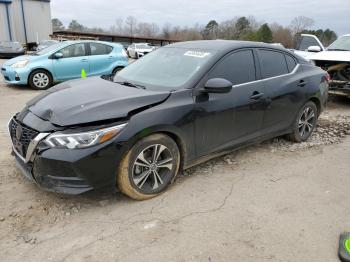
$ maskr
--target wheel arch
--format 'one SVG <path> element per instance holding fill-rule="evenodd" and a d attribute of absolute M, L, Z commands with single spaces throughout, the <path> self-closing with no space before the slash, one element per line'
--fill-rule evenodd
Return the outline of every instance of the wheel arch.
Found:
<path fill-rule="evenodd" d="M 159 127 L 160 126 L 157 127 L 145 128 L 136 134 L 135 134 L 131 140 L 132 141 L 129 145 L 129 149 L 130 148 L 135 145 L 138 141 L 145 137 L 156 134 L 163 134 L 171 138 L 177 145 L 179 150 L 180 156 L 180 166 L 179 170 L 182 170 L 186 165 L 188 154 L 186 146 L 184 139 L 180 133 L 175 131 L 177 129 L 174 127 L 163 126 Z"/>
<path fill-rule="evenodd" d="M 32 69 L 28 75 L 28 80 L 27 78 L 28 84 L 30 79 L 30 78 L 32 74 L 36 71 L 42 70 L 47 72 L 51 77 L 54 82 L 55 80 L 54 75 L 51 71 L 46 68 L 40 67 Z"/>
<path fill-rule="evenodd" d="M 311 97 L 308 101 L 312 101 L 311 102 L 315 103 L 317 110 L 318 117 L 321 113 L 322 109 L 321 104 L 321 100 L 320 102 L 319 98 L 315 97 Z"/>

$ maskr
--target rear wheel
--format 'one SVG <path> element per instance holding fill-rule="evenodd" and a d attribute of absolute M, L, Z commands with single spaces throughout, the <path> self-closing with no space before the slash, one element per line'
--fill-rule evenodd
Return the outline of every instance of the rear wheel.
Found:
<path fill-rule="evenodd" d="M 156 196 L 164 192 L 167 187 L 175 177 L 179 169 L 180 157 L 179 150 L 176 143 L 169 137 L 163 134 L 156 134 L 144 138 L 137 142 L 124 157 L 121 162 L 118 170 L 117 183 L 121 192 L 136 200 L 145 200 Z"/>
<path fill-rule="evenodd" d="M 118 71 L 122 70 L 124 68 L 122 67 L 118 67 L 114 69 L 113 68 L 112 75 L 116 75 Z"/>
<path fill-rule="evenodd" d="M 294 123 L 294 128 L 292 133 L 288 135 L 289 139 L 295 142 L 303 142 L 307 140 L 311 135 L 316 125 L 318 116 L 318 111 L 316 106 L 314 102 L 310 101 L 309 101 L 300 110 Z"/>
<path fill-rule="evenodd" d="M 36 70 L 32 72 L 29 77 L 29 84 L 31 88 L 39 90 L 43 90 L 47 89 L 52 86 L 53 82 L 53 80 L 51 74 L 45 70 Z"/>

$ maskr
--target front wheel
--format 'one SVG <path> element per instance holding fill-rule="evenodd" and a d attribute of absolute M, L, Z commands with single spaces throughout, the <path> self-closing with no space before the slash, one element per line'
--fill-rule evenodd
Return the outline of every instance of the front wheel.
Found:
<path fill-rule="evenodd" d="M 52 86 L 53 82 L 53 80 L 51 74 L 44 70 L 36 70 L 32 72 L 29 77 L 29 84 L 31 88 L 39 90 L 45 90 Z"/>
<path fill-rule="evenodd" d="M 163 192 L 175 177 L 179 169 L 180 159 L 179 150 L 175 141 L 166 135 L 162 134 L 154 134 L 142 139 L 135 144 L 124 157 L 121 162 L 118 170 L 117 181 L 118 186 L 121 192 L 136 200 L 145 200 L 157 196 Z"/>
<path fill-rule="evenodd" d="M 316 125 L 318 116 L 318 111 L 316 106 L 314 102 L 310 101 L 309 101 L 301 108 L 294 123 L 294 125 L 293 132 L 287 136 L 289 139 L 295 142 L 303 142 L 307 140 L 311 135 Z"/>

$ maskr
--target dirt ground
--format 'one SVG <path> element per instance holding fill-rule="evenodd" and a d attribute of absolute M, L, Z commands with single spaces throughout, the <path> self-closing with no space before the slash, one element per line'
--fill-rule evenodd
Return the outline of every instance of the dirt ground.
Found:
<path fill-rule="evenodd" d="M 133 201 L 120 194 L 93 192 L 80 196 L 66 196 L 45 192 L 22 177 L 10 155 L 10 142 L 5 126 L 10 117 L 24 106 L 25 102 L 41 92 L 23 88 L 4 85 L 1 78 L 0 86 L 0 261 L 185 261 L 299 261 L 337 261 L 338 236 L 342 231 L 350 231 L 350 211 L 348 198 L 350 186 L 350 110 L 350 98 L 331 98 L 328 109 L 322 117 L 316 132 L 308 143 L 293 144 L 281 138 L 265 142 L 210 161 L 189 170 L 179 177 L 166 193 L 156 198 L 142 202 Z"/>

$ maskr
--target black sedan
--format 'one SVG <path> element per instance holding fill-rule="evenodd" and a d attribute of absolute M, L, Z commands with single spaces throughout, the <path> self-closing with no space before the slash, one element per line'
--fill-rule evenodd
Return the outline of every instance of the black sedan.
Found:
<path fill-rule="evenodd" d="M 316 126 L 316 122 L 326 103 L 328 90 L 327 73 L 285 49 L 262 43 L 214 40 L 177 43 L 161 48 L 126 67 L 110 81 L 102 77 L 94 77 L 71 81 L 55 86 L 27 103 L 26 107 L 9 121 L 9 129 L 13 145 L 13 154 L 19 167 L 26 176 L 48 190 L 64 193 L 76 194 L 107 186 L 117 187 L 124 193 L 132 198 L 140 200 L 151 198 L 163 192 L 180 171 L 210 158 L 247 145 L 278 136 L 286 135 L 295 142 L 301 142 L 308 139 Z"/>

